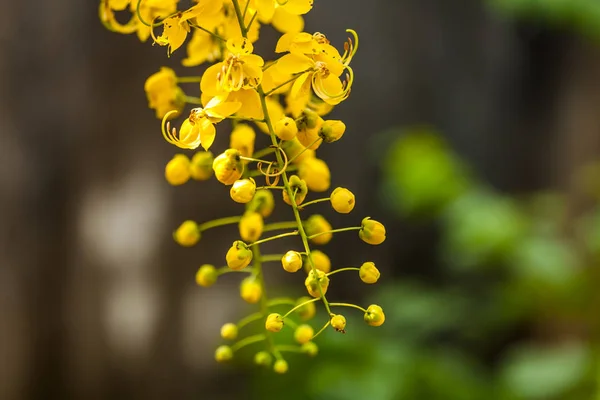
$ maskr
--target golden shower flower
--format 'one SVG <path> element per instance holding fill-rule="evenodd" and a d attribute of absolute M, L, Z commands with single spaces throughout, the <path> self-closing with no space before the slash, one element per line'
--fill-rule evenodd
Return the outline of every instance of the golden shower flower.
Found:
<path fill-rule="evenodd" d="M 372 245 L 378 245 L 384 242 L 386 238 L 386 231 L 384 225 L 377 221 L 370 219 L 370 217 L 367 217 L 362 220 L 361 227 L 359 233 L 359 237 L 365 242 Z"/>
<path fill-rule="evenodd" d="M 253 254 L 252 252 L 244 242 L 238 240 L 238 241 L 233 242 L 233 244 L 228 251 L 226 255 L 226 259 L 228 267 L 234 270 L 240 270 L 248 266 L 252 260 Z"/>
<path fill-rule="evenodd" d="M 244 165 L 241 160 L 241 155 L 238 150 L 233 149 L 229 149 L 214 159 L 213 168 L 217 180 L 226 185 L 233 185 L 241 176 L 244 170 Z"/>
<path fill-rule="evenodd" d="M 262 296 L 262 288 L 260 284 L 254 276 L 245 278 L 240 285 L 240 297 L 248 303 L 253 304 L 258 303 Z"/>
<path fill-rule="evenodd" d="M 230 136 L 230 148 L 238 150 L 242 156 L 247 157 L 252 157 L 254 150 L 255 139 L 256 135 L 254 129 L 250 126 L 246 124 L 240 123 L 235 126 Z"/>
<path fill-rule="evenodd" d="M 296 272 L 302 268 L 302 256 L 299 252 L 295 251 L 287 251 L 282 258 L 281 262 L 284 270 L 288 272 L 292 273 Z"/>
<path fill-rule="evenodd" d="M 319 250 L 312 250 L 310 254 L 315 268 L 328 274 L 331 270 L 331 263 L 330 259 L 326 254 Z M 309 262 L 305 262 L 305 270 L 307 273 L 311 271 L 311 267 Z"/>
<path fill-rule="evenodd" d="M 300 205 L 304 200 L 308 192 L 308 190 L 306 182 L 295 175 L 292 175 L 289 179 L 289 185 L 293 193 L 295 193 L 294 199 L 296 205 Z M 286 190 L 283 190 L 283 200 L 287 205 L 292 205 L 291 200 Z"/>
<path fill-rule="evenodd" d="M 185 220 L 180 226 L 174 233 L 173 236 L 175 241 L 182 246 L 186 247 L 190 247 L 195 245 L 200 240 L 201 236 L 197 223 L 191 220 Z"/>
<path fill-rule="evenodd" d="M 346 214 L 351 212 L 355 205 L 355 197 L 353 193 L 349 190 L 345 188 L 339 187 L 332 192 L 330 199 L 331 204 L 334 210 L 340 213 Z"/>
<path fill-rule="evenodd" d="M 385 315 L 381 307 L 377 305 L 371 305 L 367 309 L 367 311 L 364 315 L 364 319 L 367 324 L 371 326 L 381 326 L 385 321 Z"/>
<path fill-rule="evenodd" d="M 289 367 L 288 368 L 288 363 L 284 360 L 282 359 L 280 359 L 276 361 L 273 368 L 275 372 L 279 374 L 283 374 L 287 372 Z"/>
<path fill-rule="evenodd" d="M 305 286 L 309 294 L 314 297 L 318 298 L 325 295 L 327 291 L 329 284 L 329 279 L 323 271 L 317 270 L 313 271 L 311 270 L 305 280 Z"/>
<path fill-rule="evenodd" d="M 316 313 L 316 308 L 314 302 L 307 303 L 311 298 L 307 296 L 304 296 L 299 298 L 296 302 L 296 306 L 303 305 L 296 309 L 297 315 L 303 320 L 308 320 L 314 317 Z"/>
<path fill-rule="evenodd" d="M 377 282 L 380 276 L 380 273 L 373 262 L 366 262 L 361 265 L 359 271 L 359 275 L 361 280 L 365 283 L 369 284 L 373 284 Z"/>
<path fill-rule="evenodd" d="M 234 340 L 237 338 L 238 332 L 238 328 L 235 324 L 231 323 L 227 323 L 222 326 L 220 331 L 221 335 L 222 338 L 228 340 Z"/>
<path fill-rule="evenodd" d="M 256 192 L 256 182 L 251 178 L 246 179 L 236 180 L 231 187 L 230 192 L 230 196 L 235 202 L 244 204 L 249 202 L 253 199 Z"/>
<path fill-rule="evenodd" d="M 272 313 L 268 315 L 265 323 L 265 327 L 268 331 L 273 332 L 280 332 L 284 325 L 284 321 L 282 316 L 280 314 L 276 313 Z"/>
<path fill-rule="evenodd" d="M 338 140 L 342 137 L 345 132 L 346 126 L 342 121 L 336 120 L 326 120 L 321 126 L 319 132 L 319 136 L 327 143 L 332 143 Z"/>
<path fill-rule="evenodd" d="M 266 351 L 261 351 L 257 353 L 256 353 L 254 357 L 254 361 L 256 365 L 268 367 L 271 365 L 272 361 L 272 357 L 270 353 Z"/>
<path fill-rule="evenodd" d="M 177 154 L 168 162 L 165 168 L 165 177 L 168 183 L 174 186 L 185 184 L 190 178 L 190 160 L 186 155 L 182 154 Z"/>
<path fill-rule="evenodd" d="M 185 105 L 185 94 L 181 88 L 177 85 L 177 77 L 175 73 L 171 68 L 165 67 L 161 67 L 160 71 L 147 78 L 144 87 L 148 101 L 148 106 L 156 111 L 156 117 L 162 119 L 169 111 L 176 110 L 178 115 L 182 111 Z"/>
<path fill-rule="evenodd" d="M 276 122 L 274 129 L 275 133 L 279 139 L 288 141 L 293 140 L 296 136 L 298 132 L 298 128 L 294 119 L 289 117 L 285 117 Z"/>
<path fill-rule="evenodd" d="M 283 148 L 288 158 L 289 159 L 293 159 L 292 164 L 300 164 L 306 159 L 315 157 L 315 151 L 311 149 L 306 149 L 306 147 L 300 143 L 298 139 L 296 138 L 290 141 L 286 141 L 283 145 Z"/>
<path fill-rule="evenodd" d="M 248 203 L 248 209 L 253 210 L 258 212 L 265 218 L 269 217 L 272 213 L 274 209 L 275 205 L 275 201 L 273 195 L 271 191 L 267 189 L 261 189 L 256 191 L 254 197 L 250 203 Z"/>
<path fill-rule="evenodd" d="M 208 287 L 212 286 L 216 282 L 218 278 L 218 273 L 214 266 L 209 264 L 203 264 L 198 270 L 196 274 L 196 282 L 199 286 Z"/>
<path fill-rule="evenodd" d="M 246 211 L 242 217 L 239 224 L 239 230 L 240 236 L 244 241 L 249 242 L 254 242 L 258 240 L 262 234 L 263 229 L 264 225 L 263 219 L 260 213 L 253 211 Z"/>
<path fill-rule="evenodd" d="M 202 181 L 210 179 L 213 174 L 213 170 L 212 167 L 214 160 L 213 154 L 211 152 L 203 151 L 197 151 L 192 158 L 190 166 L 190 174 L 193 179 L 198 181 Z"/>
<path fill-rule="evenodd" d="M 316 244 L 323 245 L 327 244 L 331 239 L 333 235 L 330 231 L 332 230 L 332 226 L 329 223 L 323 216 L 318 214 L 314 214 L 307 219 L 304 225 L 305 230 L 307 235 L 310 236 L 316 235 L 312 239 L 311 237 L 310 241 Z"/>
<path fill-rule="evenodd" d="M 314 331 L 312 327 L 311 326 L 306 324 L 302 324 L 297 327 L 294 333 L 294 338 L 299 344 L 303 344 L 307 343 L 312 339 L 314 335 Z"/>
<path fill-rule="evenodd" d="M 216 349 L 215 354 L 215 358 L 217 362 L 225 362 L 230 360 L 233 359 L 233 352 L 230 346 L 222 345 Z"/>
<path fill-rule="evenodd" d="M 298 174 L 301 179 L 305 181 L 309 190 L 316 192 L 323 192 L 329 189 L 331 181 L 331 174 L 328 166 L 326 162 L 320 159 L 314 158 L 309 158 L 302 162 L 299 166 Z"/>
<path fill-rule="evenodd" d="M 345 317 L 343 315 L 339 314 L 333 314 L 331 318 L 331 324 L 334 329 L 339 332 L 344 333 L 345 333 L 346 321 Z"/>
<path fill-rule="evenodd" d="M 312 357 L 316 356 L 318 353 L 318 346 L 313 342 L 308 342 L 304 344 L 303 344 L 301 348 L 302 352 L 307 354 Z"/>

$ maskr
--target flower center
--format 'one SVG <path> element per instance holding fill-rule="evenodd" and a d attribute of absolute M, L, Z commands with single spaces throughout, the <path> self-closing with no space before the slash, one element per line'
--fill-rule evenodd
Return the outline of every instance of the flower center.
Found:
<path fill-rule="evenodd" d="M 317 61 L 316 63 L 315 61 L 314 69 L 315 73 L 319 74 L 322 78 L 326 78 L 329 76 L 330 72 L 328 68 L 326 63 L 321 61 Z"/>
<path fill-rule="evenodd" d="M 244 84 L 243 62 L 239 56 L 235 54 L 229 54 L 223 62 L 223 66 L 217 76 L 217 80 L 220 87 L 229 92 L 241 90 Z"/>

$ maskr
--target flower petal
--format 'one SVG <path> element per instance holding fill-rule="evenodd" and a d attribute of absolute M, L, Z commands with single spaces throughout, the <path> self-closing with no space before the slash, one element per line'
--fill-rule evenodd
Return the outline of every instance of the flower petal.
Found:
<path fill-rule="evenodd" d="M 207 119 L 203 119 L 201 122 L 200 131 L 200 142 L 204 150 L 208 151 L 212 145 L 214 141 L 216 134 L 216 129 L 214 125 Z"/>

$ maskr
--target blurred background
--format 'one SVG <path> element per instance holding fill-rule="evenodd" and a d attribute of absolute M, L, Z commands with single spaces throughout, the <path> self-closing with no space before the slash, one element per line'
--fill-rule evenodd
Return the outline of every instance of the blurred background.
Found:
<path fill-rule="evenodd" d="M 318 151 L 332 168 L 332 187 L 348 186 L 357 196 L 357 207 L 350 216 L 336 216 L 325 203 L 314 207 L 336 226 L 352 225 L 367 214 L 387 224 L 388 240 L 379 247 L 365 246 L 353 235 L 339 235 L 324 249 L 337 267 L 375 261 L 383 277 L 376 286 L 361 285 L 353 274 L 335 276 L 330 298 L 384 306 L 388 320 L 379 330 L 367 326 L 350 310 L 347 335 L 330 332 L 319 337 L 319 357 L 289 356 L 290 372 L 282 377 L 248 364 L 250 352 L 231 365 L 216 364 L 213 356 L 222 323 L 237 320 L 253 309 L 238 298 L 238 276 L 225 276 L 209 289 L 197 287 L 193 276 L 201 263 L 223 264 L 224 254 L 237 235 L 235 228 L 212 230 L 191 250 L 176 246 L 170 234 L 185 218 L 201 221 L 240 213 L 240 206 L 227 200 L 229 190 L 215 181 L 173 188 L 164 181 L 164 166 L 176 151 L 162 139 L 154 112 L 148 108 L 143 86 L 145 79 L 165 64 L 189 75 L 199 75 L 179 67 L 184 50 L 167 60 L 165 49 L 106 31 L 98 19 L 97 2 L 59 0 L 51 2 L 4 2 L 0 20 L 0 285 L 0 399 L 186 399 L 559 400 L 600 400 L 600 3 L 596 0 L 318 0 L 306 20 L 306 31 L 322 31 L 340 48 L 350 26 L 360 34 L 360 49 L 352 64 L 357 75 L 351 97 L 332 113 L 349 127 L 342 141 Z M 273 294 L 304 295 L 303 283 L 271 264 L 267 279 Z M 277 39 L 274 31 L 264 28 L 258 51 L 269 51 Z M 228 141 L 227 127 L 222 125 L 214 151 L 224 149 Z M 285 243 L 267 247 L 274 252 L 285 250 Z M 278 218 L 288 218 L 289 210 L 279 207 Z"/>

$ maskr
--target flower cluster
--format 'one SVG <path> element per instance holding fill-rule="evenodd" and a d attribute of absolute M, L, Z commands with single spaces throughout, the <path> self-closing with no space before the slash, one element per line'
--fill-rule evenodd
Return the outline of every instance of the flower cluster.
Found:
<path fill-rule="evenodd" d="M 352 270 L 363 283 L 375 284 L 381 275 L 373 262 L 365 261 L 359 266 L 332 269 L 332 262 L 325 253 L 312 247 L 327 244 L 335 234 L 354 230 L 360 239 L 370 245 L 382 244 L 387 233 L 381 223 L 367 217 L 355 226 L 334 229 L 321 214 L 305 215 L 306 209 L 315 204 L 328 201 L 335 212 L 349 214 L 355 206 L 355 196 L 349 189 L 340 187 L 331 190 L 330 169 L 325 161 L 317 157 L 317 149 L 341 139 L 347 129 L 343 121 L 326 119 L 327 114 L 350 95 L 354 74 L 350 64 L 358 48 L 358 36 L 352 29 L 342 53 L 321 33 L 306 33 L 302 16 L 312 9 L 314 0 L 200 0 L 187 10 L 177 10 L 177 0 L 101 0 L 99 17 L 110 30 L 122 33 L 136 33 L 142 41 L 152 37 L 155 44 L 166 46 L 168 55 L 182 47 L 189 37 L 183 66 L 194 67 L 206 62 L 214 63 L 200 76 L 177 76 L 173 69 L 164 67 L 147 79 L 145 89 L 150 107 L 162 121 L 161 130 L 166 142 L 183 149 L 196 151 L 191 157 L 183 153 L 177 154 L 166 164 L 165 177 L 172 186 L 183 185 L 191 179 L 200 181 L 215 178 L 229 189 L 231 200 L 244 205 L 243 214 L 206 222 L 185 221 L 173 233 L 174 240 L 184 247 L 195 246 L 207 230 L 226 225 L 238 225 L 239 235 L 225 255 L 225 266 L 202 265 L 197 271 L 196 282 L 203 287 L 213 286 L 222 274 L 235 271 L 248 274 L 240 282 L 240 297 L 248 303 L 258 304 L 258 311 L 236 322 L 225 323 L 221 330 L 221 338 L 232 343 L 216 348 L 216 361 L 229 361 L 241 347 L 262 343 L 264 348 L 254 355 L 255 364 L 271 367 L 279 374 L 289 370 L 283 354 L 292 350 L 314 356 L 319 351 L 313 339 L 329 327 L 343 334 L 346 330 L 346 318 L 336 310 L 346 307 L 361 310 L 368 325 L 381 326 L 386 318 L 379 305 L 364 307 L 349 303 L 329 302 L 327 292 L 334 274 Z M 264 264 L 278 262 L 284 271 L 303 274 L 304 294 L 298 298 L 268 298 L 263 277 L 268 271 Z M 283 33 L 276 46 L 277 59 L 266 61 L 254 51 L 254 42 L 258 40 L 260 27 L 268 23 Z M 281 254 L 261 254 L 261 244 L 285 237 L 298 237 L 298 247 Z M 217 124 L 230 119 L 232 128 L 228 147 L 215 157 L 210 151 L 217 133 Z M 277 196 L 291 209 L 292 220 L 266 223 L 275 206 Z M 317 331 L 307 322 L 316 316 L 316 303 L 321 303 L 328 314 Z M 240 338 L 245 326 L 260 321 L 265 326 L 261 333 Z M 283 329 L 292 329 L 296 344 L 281 344 L 276 334 Z M 199 83 L 199 97 L 188 96 L 179 84 Z M 172 119 L 179 117 L 189 104 L 193 107 L 178 128 L 171 127 Z M 265 132 L 269 144 L 258 150 L 256 130 Z M 120 12 L 130 13 L 130 20 L 123 24 L 116 19 Z M 310 200 L 311 193 L 328 193 L 325 197 Z M 285 231 L 266 238 L 266 232 Z"/>

